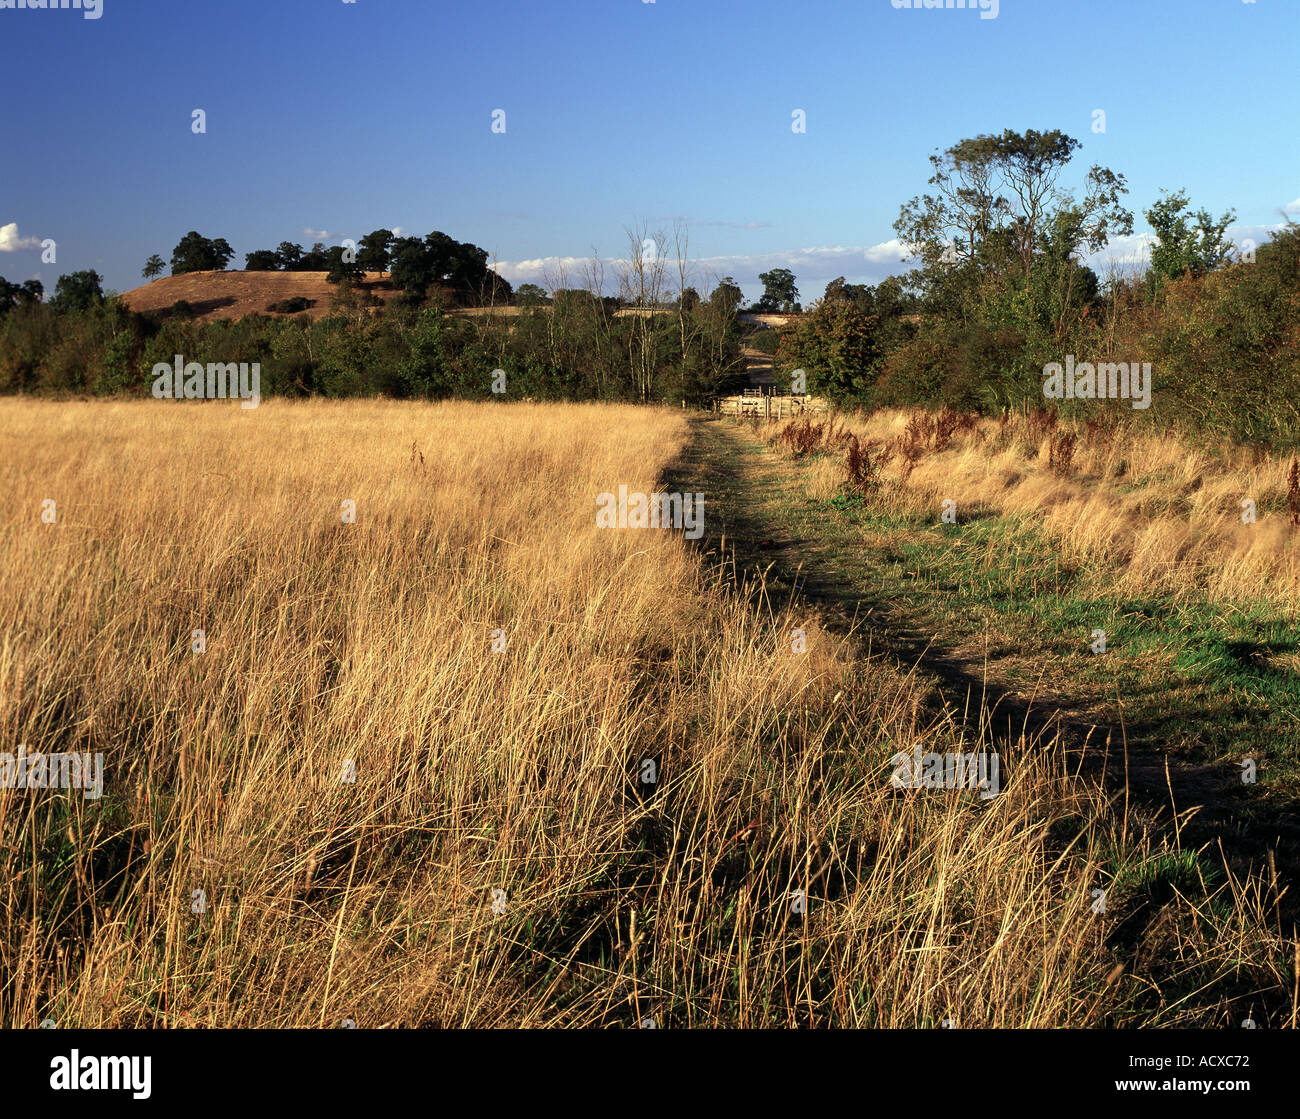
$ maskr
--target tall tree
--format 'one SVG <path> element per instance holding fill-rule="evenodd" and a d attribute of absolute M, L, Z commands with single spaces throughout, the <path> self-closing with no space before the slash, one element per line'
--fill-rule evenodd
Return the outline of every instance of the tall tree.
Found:
<path fill-rule="evenodd" d="M 522 283 L 516 291 L 515 298 L 517 305 L 524 307 L 532 307 L 545 305 L 548 300 L 547 293 L 541 286 L 534 283 Z"/>
<path fill-rule="evenodd" d="M 204 237 L 195 231 L 190 231 L 177 245 L 173 251 L 171 262 L 171 271 L 173 275 L 206 270 L 224 270 L 234 255 L 234 251 L 224 238 L 211 239 Z"/>
<path fill-rule="evenodd" d="M 666 248 L 669 237 L 660 229 L 651 234 L 643 222 L 639 229 L 627 228 L 629 259 L 620 272 L 620 295 L 631 309 L 631 339 L 629 343 L 629 363 L 638 398 L 647 403 L 653 394 L 655 375 L 659 366 L 660 315 L 656 314 L 668 289 Z"/>
<path fill-rule="evenodd" d="M 195 231 L 190 231 L 177 245 L 173 251 L 171 262 L 171 271 L 173 275 L 206 270 L 224 270 L 234 255 L 234 251 L 224 238 L 211 239 L 204 237 Z"/>
<path fill-rule="evenodd" d="M 788 313 L 794 311 L 798 304 L 799 295 L 794 274 L 789 269 L 779 268 L 759 275 L 759 280 L 764 286 L 764 293 L 757 305 L 760 311 L 769 313 L 780 312 Z"/>
<path fill-rule="evenodd" d="M 280 253 L 274 250 L 256 250 L 246 254 L 245 271 L 271 271 L 280 269 L 282 261 Z"/>
<path fill-rule="evenodd" d="M 1124 177 L 1096 164 L 1087 172 L 1082 203 L 1076 206 L 1071 196 L 1057 191 L 1058 177 L 1081 144 L 1061 131 L 1017 133 L 1009 129 L 998 135 L 982 135 L 962 141 L 929 157 L 933 172 L 929 183 L 936 191 L 915 197 L 903 206 L 894 227 L 901 240 L 921 260 L 922 270 L 930 272 L 968 264 L 987 269 L 1010 257 L 1023 275 L 1027 277 L 1046 231 L 1054 226 L 1060 209 L 1071 207 L 1077 210 L 1077 220 L 1069 224 L 1073 240 L 1069 252 L 1100 249 L 1111 235 L 1132 233 L 1132 215 L 1118 203 L 1127 189 Z"/>
<path fill-rule="evenodd" d="M 403 237 L 393 242 L 390 257 L 390 277 L 393 284 L 415 300 L 423 299 L 431 286 L 436 284 L 449 289 L 456 298 L 464 302 L 483 300 L 501 301 L 510 298 L 511 286 L 487 264 L 488 255 L 486 251 L 468 242 L 462 243 L 439 231 L 434 231 L 425 238 Z"/>
<path fill-rule="evenodd" d="M 731 276 L 725 276 L 709 295 L 708 302 L 718 311 L 729 316 L 734 316 L 744 298 L 742 289 Z"/>
<path fill-rule="evenodd" d="M 1195 274 L 1205 273 L 1220 267 L 1230 259 L 1235 246 L 1224 237 L 1225 229 L 1237 217 L 1231 209 L 1215 221 L 1205 208 L 1191 214 L 1188 195 L 1182 190 L 1174 193 L 1162 191 L 1162 198 L 1144 213 L 1158 240 L 1151 250 L 1150 276 L 1153 286 L 1159 287 L 1166 280 L 1176 278 L 1189 271 Z"/>
<path fill-rule="evenodd" d="M 358 244 L 357 262 L 363 271 L 372 271 L 382 273 L 389 271 L 390 252 L 395 237 L 392 231 L 387 229 L 378 229 L 362 237 Z"/>
<path fill-rule="evenodd" d="M 344 283 L 353 284 L 364 279 L 364 272 L 359 262 L 355 260 L 349 262 L 344 259 L 345 250 L 340 246 L 334 246 L 329 249 L 326 255 L 328 260 L 327 283 L 334 284 Z"/>
<path fill-rule="evenodd" d="M 327 271 L 331 265 L 325 243 L 319 241 L 314 243 L 310 251 L 304 253 L 297 266 L 297 270 L 304 271 Z"/>
<path fill-rule="evenodd" d="M 435 278 L 433 262 L 424 241 L 420 238 L 408 236 L 396 239 L 392 246 L 390 262 L 390 278 L 394 286 L 405 293 L 412 300 L 422 300 Z"/>
<path fill-rule="evenodd" d="M 142 270 L 142 276 L 146 279 L 151 279 L 161 274 L 166 267 L 166 263 L 161 256 L 155 253 L 148 258 Z"/>
<path fill-rule="evenodd" d="M 283 240 L 277 248 L 280 268 L 287 271 L 299 271 L 303 253 L 301 245 Z"/>
<path fill-rule="evenodd" d="M 103 301 L 102 278 L 92 269 L 61 275 L 57 281 L 55 294 L 51 301 L 51 306 L 55 311 L 64 312 L 84 310 Z"/>

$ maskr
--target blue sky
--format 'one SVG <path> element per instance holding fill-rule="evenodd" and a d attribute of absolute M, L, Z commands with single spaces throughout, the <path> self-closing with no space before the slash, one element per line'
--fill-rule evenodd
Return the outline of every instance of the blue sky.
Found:
<path fill-rule="evenodd" d="M 1300 71 L 1300 0 L 999 0 L 996 19 L 965 10 L 895 10 L 892 0 L 654 0 L 355 0 L 103 0 L 100 19 L 75 10 L 1 10 L 0 274 L 13 281 L 95 267 L 114 290 L 137 287 L 143 262 L 154 251 L 166 258 L 188 229 L 228 239 L 239 255 L 288 240 L 333 244 L 383 226 L 421 235 L 435 228 L 485 247 L 512 281 L 540 280 L 567 259 L 572 274 L 595 247 L 606 260 L 627 255 L 627 226 L 687 220 L 701 288 L 731 273 L 754 298 L 759 271 L 790 266 L 807 301 L 837 274 L 872 283 L 900 269 L 892 226 L 902 202 L 925 189 L 930 151 L 984 131 L 1061 128 L 1084 143 L 1061 183 L 1076 186 L 1092 161 L 1127 175 L 1136 223 L 1162 188 L 1186 188 L 1195 207 L 1238 211 L 1234 237 L 1257 237 L 1300 209 L 1300 145 L 1295 144 L 1295 80 Z M 1112 248 L 1121 260 L 1140 257 L 1141 238 Z M 57 264 L 42 264 L 40 240 L 57 240 Z M 207 134 L 191 132 L 193 109 L 206 111 Z M 1093 110 L 1106 111 L 1106 132 L 1093 132 Z M 806 132 L 791 130 L 794 110 L 806 113 Z M 491 131 L 496 109 L 505 110 L 505 133 Z"/>

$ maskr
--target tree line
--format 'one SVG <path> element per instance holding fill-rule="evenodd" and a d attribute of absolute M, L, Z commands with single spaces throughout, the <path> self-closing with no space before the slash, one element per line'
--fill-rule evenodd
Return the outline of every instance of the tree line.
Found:
<path fill-rule="evenodd" d="M 1072 354 L 1080 361 L 1139 361 L 1153 364 L 1155 405 L 1135 421 L 1181 423 L 1246 441 L 1300 442 L 1300 227 L 1289 223 L 1261 246 L 1234 246 L 1224 235 L 1235 214 L 1194 209 L 1185 192 L 1165 193 L 1144 212 L 1154 235 L 1148 268 L 1098 275 L 1084 260 L 1134 227 L 1124 177 L 1100 165 L 1074 169 L 1079 142 L 1061 132 L 1009 131 L 960 141 L 932 156 L 929 189 L 902 205 L 894 229 L 916 266 L 875 286 L 833 279 L 820 299 L 781 332 L 775 367 L 786 376 L 802 369 L 809 392 L 848 407 L 942 406 L 988 413 L 1045 406 L 1095 415 L 1113 402 L 1044 400 L 1043 368 Z M 374 230 L 344 262 L 342 249 L 290 244 L 246 254 L 249 267 L 293 271 L 325 264 L 338 290 L 329 316 L 320 322 L 259 316 L 241 323 L 196 324 L 183 306 L 160 316 L 136 316 L 105 296 L 94 271 L 61 277 L 54 298 L 44 302 L 39 282 L 0 283 L 0 391 L 135 392 L 148 365 L 184 352 L 210 360 L 262 361 L 269 392 L 439 397 L 490 393 L 489 374 L 503 368 L 510 397 L 702 402 L 745 385 L 739 288 L 731 277 L 699 277 L 689 259 L 686 229 L 680 222 L 670 231 L 628 228 L 628 256 L 608 266 L 595 255 L 575 276 L 559 273 L 515 290 L 490 267 L 485 250 L 436 231 L 421 239 Z M 190 232 L 172 252 L 172 273 L 226 266 L 234 255 L 227 242 Z M 775 268 L 760 277 L 765 289 L 752 311 L 801 311 L 795 275 Z M 360 272 L 383 274 L 402 295 L 383 307 L 355 283 Z M 448 313 L 460 305 L 488 309 L 472 318 Z M 511 303 L 516 315 L 493 313 Z"/>
<path fill-rule="evenodd" d="M 389 229 L 378 229 L 366 235 L 354 244 L 327 247 L 319 241 L 306 251 L 301 244 L 283 240 L 275 249 L 256 249 L 245 254 L 245 271 L 327 272 L 327 282 L 349 284 L 360 282 L 367 272 L 387 274 L 390 283 L 412 302 L 422 301 L 436 284 L 464 303 L 484 299 L 507 303 L 512 293 L 510 284 L 488 267 L 488 252 L 471 243 L 459 241 L 437 230 L 422 238 L 396 235 Z M 226 269 L 236 253 L 224 238 L 209 238 L 190 230 L 173 249 L 170 266 L 171 275 Z M 162 257 L 154 253 L 146 262 L 141 274 L 148 280 L 160 275 L 167 266 Z"/>
<path fill-rule="evenodd" d="M 603 400 L 705 404 L 713 396 L 744 384 L 738 286 L 727 277 L 702 297 L 689 282 L 673 297 L 666 257 L 650 253 L 610 271 L 595 257 L 581 277 L 553 276 L 541 299 L 514 300 L 511 291 L 483 280 L 487 254 L 440 235 L 423 239 L 394 239 L 387 264 L 403 295 L 378 307 L 369 292 L 348 282 L 338 284 L 325 318 L 255 314 L 237 321 L 197 322 L 190 307 L 179 304 L 162 313 L 137 313 L 99 289 L 78 291 L 75 303 L 29 299 L 0 314 L 0 391 L 93 394 L 147 394 L 151 367 L 181 354 L 196 362 L 260 362 L 263 395 L 338 397 L 381 394 L 399 398 L 471 398 Z M 475 303 L 475 314 L 457 313 L 461 302 Z M 187 260 L 210 261 L 201 251 Z"/>
<path fill-rule="evenodd" d="M 1133 214 L 1124 206 L 1125 177 L 1097 164 L 1081 172 L 1071 190 L 1064 182 L 1080 143 L 1061 132 L 1010 131 L 967 139 L 931 156 L 930 190 L 902 205 L 894 229 L 917 263 L 913 271 L 873 287 L 832 281 L 821 300 L 783 333 L 776 364 L 784 375 L 802 369 L 810 392 L 855 407 L 918 405 L 992 413 L 1049 406 L 1091 418 L 1126 405 L 1105 401 L 1044 401 L 1043 367 L 1073 354 L 1079 361 L 1151 362 L 1155 405 L 1140 417 L 1142 422 L 1177 423 L 1245 441 L 1290 444 L 1300 441 L 1300 226 L 1290 222 L 1262 245 L 1233 245 L 1224 235 L 1235 214 L 1194 210 L 1185 192 L 1166 192 L 1144 212 L 1155 237 L 1145 272 L 1113 266 L 1101 277 L 1083 262 L 1111 240 L 1132 234 Z"/>

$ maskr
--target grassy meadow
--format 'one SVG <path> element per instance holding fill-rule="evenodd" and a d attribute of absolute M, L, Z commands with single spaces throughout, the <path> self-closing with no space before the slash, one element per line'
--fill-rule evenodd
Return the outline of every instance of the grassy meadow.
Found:
<path fill-rule="evenodd" d="M 1115 425 L 1058 423 L 1049 414 L 1013 415 L 1001 420 L 945 413 L 885 411 L 822 425 L 772 425 L 765 439 L 801 465 L 802 490 L 788 509 L 830 527 L 833 552 L 871 563 L 871 571 L 854 576 L 857 586 L 872 582 L 877 595 L 903 607 L 953 645 L 966 642 L 973 656 L 995 658 L 1022 690 L 1074 706 L 1091 716 L 1122 716 L 1163 751 L 1191 753 L 1230 767 L 1256 758 L 1261 786 L 1294 798 L 1300 794 L 1300 479 L 1295 455 L 1197 444 L 1175 430 L 1157 433 Z M 856 482 L 848 478 L 848 444 L 855 438 L 861 459 Z M 951 501 L 954 523 L 942 522 L 943 501 Z M 1105 635 L 1104 656 L 1093 651 L 1097 630 Z"/>
<path fill-rule="evenodd" d="M 5 750 L 103 753 L 103 797 L 76 790 L 0 788 L 0 1022 L 7 1026 L 204 1027 L 639 1026 L 1225 1026 L 1244 1018 L 1295 1025 L 1294 937 L 1276 921 L 1277 881 L 1218 864 L 1131 822 L 1126 804 L 1081 775 L 1054 736 L 1028 733 L 1006 744 L 1000 795 L 890 787 L 895 751 L 983 749 L 986 721 L 946 704 L 925 677 L 828 625 L 813 607 L 666 531 L 596 528 L 596 494 L 683 476 L 698 422 L 675 410 L 609 405 L 268 401 L 258 409 L 163 402 L 56 403 L 0 400 L 0 718 Z M 918 456 L 908 484 L 937 492 L 960 478 L 962 507 L 1042 512 L 1037 532 L 1181 611 L 1269 580 L 1260 608 L 1294 620 L 1295 555 L 1230 532 L 1210 496 L 1257 492 L 1262 512 L 1277 508 L 1280 464 L 1266 461 L 1241 486 L 1196 470 L 1177 448 L 1131 450 L 1121 486 L 1056 481 L 1024 439 L 982 426 L 998 455 L 974 449 L 972 432 Z M 815 516 L 908 518 L 904 498 L 877 509 L 836 477 L 842 455 L 804 455 Z M 1142 905 L 1151 884 L 1171 885 L 1158 931 L 1134 941 L 1093 912 L 1095 887 L 1110 889 L 1112 916 Z M 1155 547 L 1122 530 L 1125 510 L 1145 501 L 1194 516 Z M 1003 567 L 990 540 L 959 561 L 972 581 Z M 712 537 L 724 515 L 709 477 L 697 477 Z M 1116 451 L 1084 447 L 1075 463 L 1110 476 Z M 902 431 L 900 415 L 856 423 L 864 441 Z M 1155 563 L 1176 536 L 1180 570 Z"/>

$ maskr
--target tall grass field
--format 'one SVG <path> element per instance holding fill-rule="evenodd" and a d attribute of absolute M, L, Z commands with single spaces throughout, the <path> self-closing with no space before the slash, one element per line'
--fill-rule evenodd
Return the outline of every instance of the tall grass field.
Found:
<path fill-rule="evenodd" d="M 968 753 L 989 748 L 981 718 L 941 702 L 928 681 L 727 560 L 726 540 L 698 547 L 678 532 L 597 527 L 597 495 L 622 487 L 649 493 L 681 471 L 697 420 L 672 409 L 611 405 L 266 401 L 258 408 L 163 401 L 64 403 L 0 399 L 0 751 L 102 756 L 102 789 L 0 787 L 0 1022 L 7 1026 L 152 1027 L 702 1026 L 1057 1027 L 1295 1025 L 1295 937 L 1276 920 L 1277 884 L 1265 871 L 1243 873 L 1132 820 L 1125 802 L 1086 777 L 1056 737 L 1027 730 L 1003 746 L 1000 793 L 897 787 L 890 779 L 898 752 Z M 973 504 L 1043 508 L 1042 531 L 1114 563 L 1114 577 L 1215 598 L 1267 580 L 1268 596 L 1295 601 L 1295 554 L 1212 531 L 1214 496 L 1239 496 L 1195 461 L 1158 446 L 1078 449 L 1108 489 L 1071 481 L 1008 436 L 993 456 L 966 432 L 942 459 L 932 446 L 908 471 L 928 499 L 959 475 Z M 1160 927 L 1135 950 L 1094 909 L 1101 884 L 1115 913 L 1154 881 L 1168 883 Z M 1267 464 L 1249 480 L 1262 505 L 1285 503 L 1285 464 Z M 1141 502 L 1191 509 L 1185 528 L 1130 521 Z M 857 430 L 863 444 L 903 437 L 905 417 L 881 416 Z M 841 484 L 839 450 L 810 485 L 828 501 Z M 719 522 L 709 479 L 697 478 L 712 536 Z M 1160 484 L 1124 492 L 1117 483 L 1162 470 Z"/>

